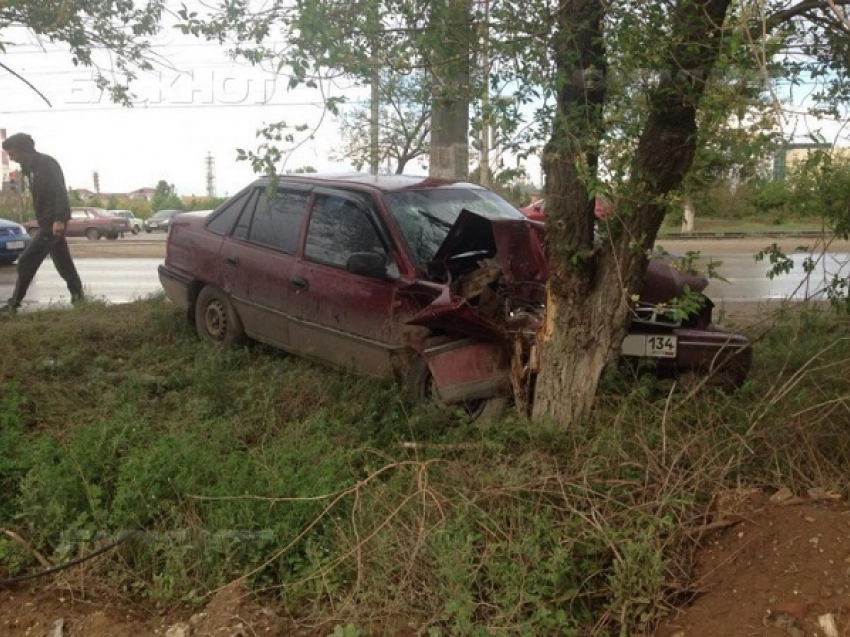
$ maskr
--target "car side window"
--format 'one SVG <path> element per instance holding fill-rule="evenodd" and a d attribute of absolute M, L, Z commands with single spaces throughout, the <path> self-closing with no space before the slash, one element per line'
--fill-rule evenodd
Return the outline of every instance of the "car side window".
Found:
<path fill-rule="evenodd" d="M 247 240 L 248 234 L 257 200 L 258 196 L 258 190 L 254 189 L 250 193 L 248 202 L 243 209 L 235 226 L 232 232 L 232 237 L 239 239 Z"/>
<path fill-rule="evenodd" d="M 305 247 L 305 256 L 311 259 L 339 267 L 345 268 L 352 254 L 370 252 L 377 254 L 387 255 L 387 250 L 369 216 L 361 207 L 351 200 L 338 196 L 321 194 L 316 197 L 310 222 Z"/>
<path fill-rule="evenodd" d="M 87 216 L 86 211 L 78 210 L 72 210 L 71 213 L 71 218 L 74 219 L 83 219 L 87 218 Z"/>
<path fill-rule="evenodd" d="M 207 229 L 217 235 L 226 235 L 242 211 L 251 193 L 249 191 L 231 201 L 218 212 L 206 225 Z"/>
<path fill-rule="evenodd" d="M 269 201 L 264 188 L 259 193 L 251 224 L 248 238 L 252 242 L 278 249 L 288 253 L 295 253 L 302 223 L 307 210 L 308 192 L 279 189 L 273 200 Z"/>

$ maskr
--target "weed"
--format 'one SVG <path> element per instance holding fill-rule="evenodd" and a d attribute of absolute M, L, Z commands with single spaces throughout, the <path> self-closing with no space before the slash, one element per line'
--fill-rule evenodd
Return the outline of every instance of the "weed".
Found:
<path fill-rule="evenodd" d="M 850 344 L 846 318 L 816 311 L 785 310 L 756 340 L 752 378 L 734 395 L 656 383 L 630 367 L 605 378 L 593 417 L 569 431 L 510 416 L 473 425 L 440 406 L 406 407 L 393 385 L 325 369 L 260 346 L 221 351 L 198 342 L 184 319 L 159 298 L 121 306 L 87 304 L 70 313 L 57 310 L 22 316 L 7 325 L 0 353 L 0 523 L 27 543 L 0 538 L 0 562 L 9 574 L 35 569 L 34 550 L 58 563 L 86 554 L 131 528 L 143 532 L 88 567 L 86 576 L 116 589 L 167 601 L 196 600 L 237 576 L 277 599 L 290 612 L 337 624 L 337 634 L 362 634 L 394 617 L 428 635 L 650 635 L 660 615 L 690 589 L 693 549 L 684 530 L 709 520 L 717 491 L 731 485 L 846 488 L 850 446 L 847 441 Z"/>

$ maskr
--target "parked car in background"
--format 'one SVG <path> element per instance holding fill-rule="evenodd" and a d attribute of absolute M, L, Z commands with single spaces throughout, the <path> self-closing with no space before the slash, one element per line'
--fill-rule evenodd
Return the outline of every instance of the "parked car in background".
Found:
<path fill-rule="evenodd" d="M 474 184 L 419 177 L 359 174 L 337 177 L 312 174 L 281 176 L 270 198 L 268 180 L 259 179 L 209 214 L 187 212 L 173 219 L 159 278 L 167 295 L 194 325 L 201 339 L 229 345 L 248 337 L 305 357 L 365 374 L 398 379 L 413 399 L 434 398 L 464 407 L 473 417 L 496 414 L 520 391 L 530 393 L 534 382 L 538 330 L 543 325 L 548 272 L 543 223 L 531 221 L 496 193 Z M 653 260 L 645 286 L 648 301 L 635 305 L 635 319 L 623 349 L 626 355 L 656 361 L 659 373 L 696 372 L 710 376 L 720 372 L 735 385 L 743 381 L 750 366 L 750 343 L 745 337 L 711 327 L 711 301 L 685 320 L 665 316 L 656 304 L 682 293 L 686 285 L 698 292 L 707 286 L 706 279 Z"/>
<path fill-rule="evenodd" d="M 0 219 L 0 265 L 6 265 L 14 263 L 29 243 L 31 239 L 26 230 L 21 224 L 5 219 Z"/>
<path fill-rule="evenodd" d="M 133 212 L 129 210 L 108 210 L 109 214 L 117 217 L 121 217 L 127 220 L 130 226 L 130 231 L 134 234 L 138 234 L 142 229 L 143 225 L 143 221 L 135 216 Z"/>
<path fill-rule="evenodd" d="M 168 232 L 169 230 L 170 224 L 174 217 L 175 217 L 183 211 L 177 210 L 160 210 L 153 214 L 150 218 L 146 219 L 143 223 L 144 230 L 148 233 L 159 231 Z"/>
<path fill-rule="evenodd" d="M 104 237 L 108 239 L 115 239 L 130 231 L 130 225 L 126 219 L 109 214 L 105 209 L 92 207 L 72 207 L 71 216 L 66 228 L 66 237 L 85 237 L 91 240 L 98 240 Z M 27 231 L 32 237 L 38 232 L 39 228 L 37 221 L 32 220 L 23 223 Z"/>
<path fill-rule="evenodd" d="M 518 209 L 527 217 L 535 221 L 545 221 L 545 200 L 541 199 L 533 202 L 527 206 Z M 611 212 L 611 205 L 607 200 L 601 197 L 596 197 L 595 202 L 595 215 L 597 219 L 603 219 Z"/>

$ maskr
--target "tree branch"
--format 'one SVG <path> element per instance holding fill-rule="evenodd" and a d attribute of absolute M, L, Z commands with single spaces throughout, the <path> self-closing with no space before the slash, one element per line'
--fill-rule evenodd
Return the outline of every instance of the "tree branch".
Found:
<path fill-rule="evenodd" d="M 0 66 L 15 77 L 22 81 L 47 103 L 48 106 L 52 107 L 51 102 L 31 83 L 25 78 L 18 73 L 1 62 L 0 61 Z"/>
<path fill-rule="evenodd" d="M 801 16 L 808 12 L 816 10 L 833 10 L 847 27 L 847 19 L 839 17 L 837 9 L 838 6 L 850 6 L 850 0 L 802 0 L 801 2 L 787 9 L 779 11 L 767 17 L 764 22 L 764 32 L 768 33 L 793 18 Z"/>

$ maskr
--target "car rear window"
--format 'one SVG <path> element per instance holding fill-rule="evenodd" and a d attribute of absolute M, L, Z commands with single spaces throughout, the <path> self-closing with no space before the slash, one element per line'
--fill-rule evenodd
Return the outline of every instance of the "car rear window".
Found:
<path fill-rule="evenodd" d="M 278 249 L 288 253 L 294 253 L 296 248 L 302 222 L 307 210 L 308 196 L 306 192 L 298 192 L 286 190 L 279 190 L 274 198 L 270 203 L 265 191 L 261 189 L 253 215 L 248 236 L 250 241 Z"/>

